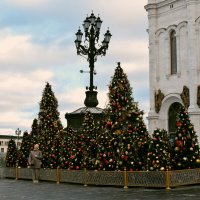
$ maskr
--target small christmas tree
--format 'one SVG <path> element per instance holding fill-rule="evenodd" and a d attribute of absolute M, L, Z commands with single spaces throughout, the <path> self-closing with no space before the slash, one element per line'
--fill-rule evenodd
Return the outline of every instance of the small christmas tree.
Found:
<path fill-rule="evenodd" d="M 57 134 L 58 136 L 60 132 L 63 128 L 61 121 L 59 117 L 59 113 L 57 109 L 58 107 L 58 103 L 56 98 L 53 92 L 52 93 L 51 84 L 47 83 L 43 92 L 42 99 L 40 103 L 40 110 L 38 116 L 38 124 L 40 133 L 39 138 L 40 148 L 42 151 L 43 155 L 42 164 L 43 162 L 43 167 L 51 168 L 51 161 L 50 163 L 51 158 L 50 156 L 54 140 Z"/>
<path fill-rule="evenodd" d="M 73 143 L 71 147 L 71 153 L 69 161 L 69 166 L 71 170 L 78 170 L 82 169 L 83 165 L 83 156 L 82 141 L 81 143 L 82 139 L 81 136 L 77 133 L 76 132 L 73 140 Z"/>
<path fill-rule="evenodd" d="M 62 160 L 63 149 L 62 142 L 59 136 L 57 136 L 54 140 L 53 145 L 50 152 L 49 159 L 48 159 L 50 164 L 49 164 L 51 168 L 55 168 L 54 169 L 58 167 L 60 168 Z"/>
<path fill-rule="evenodd" d="M 171 169 L 171 165 L 170 150 L 169 138 L 168 138 L 166 130 L 162 129 L 156 129 L 153 134 L 152 137 L 152 139 L 150 147 L 148 154 L 148 168 L 146 168 L 150 171 L 163 171 L 168 169 L 169 170 Z"/>
<path fill-rule="evenodd" d="M 172 153 L 172 162 L 174 170 L 179 169 L 189 169 L 197 167 L 199 167 L 199 148 L 197 136 L 195 130 L 194 132 L 194 127 L 190 120 L 188 113 L 184 108 L 182 108 L 178 116 L 176 126 L 175 144 Z"/>
<path fill-rule="evenodd" d="M 111 141 L 112 139 L 107 131 L 102 131 L 98 134 L 97 143 L 97 154 L 96 158 L 95 167 L 97 170 L 112 171 L 116 170 L 117 161 L 115 155 L 114 150 L 113 152 L 113 148 L 111 145 Z"/>
<path fill-rule="evenodd" d="M 31 127 L 32 129 L 30 133 L 31 142 L 32 144 L 31 149 L 33 149 L 34 145 L 35 144 L 39 143 L 39 133 L 38 120 L 36 119 L 34 119 Z"/>
<path fill-rule="evenodd" d="M 117 164 L 116 169 L 120 170 L 124 170 L 126 168 L 127 171 L 132 171 L 137 169 L 136 164 L 136 155 L 134 155 L 135 151 L 135 146 L 133 132 L 130 124 L 129 127 L 127 131 L 120 133 L 119 138 L 118 137 L 119 142 L 117 142 L 115 138 L 113 145 L 119 143 L 117 151 L 119 153 L 118 157 L 118 161 Z"/>
<path fill-rule="evenodd" d="M 32 147 L 31 138 L 27 131 L 25 131 L 23 135 L 21 146 L 19 152 L 19 166 L 23 167 L 27 167 L 28 158 L 30 153 L 31 147 Z"/>
<path fill-rule="evenodd" d="M 6 157 L 6 166 L 9 167 L 14 167 L 16 166 L 17 158 L 17 150 L 15 141 L 12 139 L 10 141 L 9 139 L 8 146 Z"/>
<path fill-rule="evenodd" d="M 88 169 L 94 169 L 95 167 L 95 162 L 97 147 L 96 141 L 97 137 L 97 133 L 95 125 L 93 116 L 92 116 L 91 112 L 87 111 L 85 114 L 82 126 L 80 131 L 82 144 L 83 156 L 83 167 L 85 167 Z"/>
<path fill-rule="evenodd" d="M 75 134 L 72 128 L 70 126 L 68 127 L 64 130 L 65 134 L 64 133 L 63 141 L 62 145 L 63 151 L 61 159 L 61 168 L 65 169 L 69 169 L 69 165 L 70 165 L 69 163 L 73 147 L 75 146 L 74 144 L 74 140 Z"/>
<path fill-rule="evenodd" d="M 133 126 L 131 127 L 130 125 L 130 130 L 128 131 L 132 130 L 134 134 L 134 146 L 135 164 L 135 170 L 137 171 L 146 170 L 147 166 L 147 155 L 149 148 L 149 147 L 151 140 L 150 134 L 148 132 L 145 124 L 143 118 L 143 111 L 139 111 L 139 108 L 138 110 L 134 112 L 134 120 L 135 122 Z"/>

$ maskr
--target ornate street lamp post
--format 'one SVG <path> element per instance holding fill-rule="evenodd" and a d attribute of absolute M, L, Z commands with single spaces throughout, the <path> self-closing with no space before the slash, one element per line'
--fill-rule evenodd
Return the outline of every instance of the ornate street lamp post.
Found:
<path fill-rule="evenodd" d="M 19 136 L 21 135 L 21 131 L 18 127 L 16 131 L 15 132 L 15 133 L 17 136 L 17 151 L 19 147 Z"/>
<path fill-rule="evenodd" d="M 102 55 L 100 56 L 105 56 L 107 51 L 111 36 L 112 36 L 109 30 L 104 34 L 104 38 L 100 46 L 98 43 L 99 41 L 100 30 L 102 22 L 99 16 L 97 17 L 92 13 L 90 17 L 86 17 L 86 18 L 83 23 L 83 25 L 85 36 L 84 44 L 82 44 L 82 38 L 83 34 L 79 28 L 77 33 L 76 34 L 76 38 L 75 43 L 78 55 L 86 55 L 89 63 L 90 72 L 89 70 L 90 76 L 90 84 L 89 88 L 87 87 L 85 88 L 89 91 L 86 91 L 86 97 L 85 102 L 84 102 L 87 107 L 96 107 L 98 104 L 97 96 L 97 92 L 95 91 L 97 87 L 93 85 L 93 77 L 96 72 L 94 70 L 94 64 L 97 60 L 97 56 Z"/>
<path fill-rule="evenodd" d="M 19 136 L 21 135 L 21 131 L 18 127 L 17 130 L 16 129 L 15 133 L 17 136 L 17 160 L 15 161 L 17 161 L 16 165 L 18 168 L 19 160 Z"/>

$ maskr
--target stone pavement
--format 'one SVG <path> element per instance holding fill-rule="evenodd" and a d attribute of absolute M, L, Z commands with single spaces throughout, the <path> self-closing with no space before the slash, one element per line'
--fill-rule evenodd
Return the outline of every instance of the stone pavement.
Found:
<path fill-rule="evenodd" d="M 113 187 L 103 187 L 91 186 L 85 187 L 81 185 L 71 184 L 63 184 L 65 183 L 58 184 L 51 182 L 41 182 L 37 184 L 33 184 L 32 181 L 20 180 L 17 181 L 13 179 L 0 179 L 0 200 L 148 200 L 191 200 L 200 200 L 200 185 L 193 186 L 181 187 L 169 190 L 163 189 L 156 189 L 134 188 L 130 188 L 126 189 Z"/>

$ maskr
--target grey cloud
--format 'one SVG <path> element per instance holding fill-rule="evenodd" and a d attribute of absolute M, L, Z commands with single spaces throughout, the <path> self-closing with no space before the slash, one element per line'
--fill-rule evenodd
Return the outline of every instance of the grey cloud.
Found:
<path fill-rule="evenodd" d="M 76 55 L 76 51 L 74 43 L 75 38 L 75 34 L 80 26 L 82 30 L 82 23 L 86 16 L 93 10 L 95 15 L 99 14 L 103 22 L 99 41 L 103 40 L 103 35 L 109 26 L 112 36 L 110 44 L 106 57 L 99 57 L 95 65 L 97 72 L 94 81 L 98 88 L 98 96 L 101 106 L 104 107 L 108 90 L 108 85 L 114 72 L 116 66 L 116 62 L 120 61 L 122 66 L 127 74 L 133 88 L 133 95 L 135 99 L 140 101 L 141 109 L 148 110 L 148 36 L 145 30 L 147 26 L 147 19 L 144 7 L 146 0 L 133 2 L 132 0 L 103 0 L 99 1 L 83 0 L 74 1 L 64 0 L 56 0 L 34 1 L 30 0 L 23 5 L 17 4 L 13 4 L 14 0 L 2 0 L 1 5 L 4 11 L 1 13 L 0 22 L 0 71 L 1 77 L 0 92 L 1 96 L 0 105 L 0 115 L 4 114 L 4 119 L 0 118 L 0 130 L 4 128 L 13 129 L 19 127 L 30 130 L 31 122 L 37 115 L 39 107 L 38 106 L 46 80 L 49 81 L 58 100 L 59 106 L 59 111 L 62 115 L 63 124 L 65 124 L 64 113 L 69 112 L 84 106 L 85 90 L 85 86 L 89 84 L 89 74 L 79 74 L 79 69 L 89 70 L 87 59 Z M 40 3 L 41 6 L 31 6 L 27 4 L 33 2 Z M 13 81 L 9 81 L 16 75 L 20 76 Z M 76 96 L 79 95 L 78 101 Z"/>

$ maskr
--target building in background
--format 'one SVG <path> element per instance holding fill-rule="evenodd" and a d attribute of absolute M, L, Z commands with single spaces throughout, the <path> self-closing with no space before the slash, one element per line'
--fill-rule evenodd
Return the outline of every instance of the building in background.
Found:
<path fill-rule="evenodd" d="M 7 153 L 8 144 L 11 139 L 15 140 L 16 144 L 16 147 L 20 148 L 22 140 L 22 137 L 15 136 L 9 135 L 0 135 L 0 152 L 2 155 Z"/>
<path fill-rule="evenodd" d="M 148 13 L 149 29 L 148 27 L 149 39 L 149 65 L 150 87 L 150 110 L 148 114 L 149 130 L 152 134 L 155 128 L 163 128 L 167 130 L 172 138 L 175 130 L 176 115 L 180 107 L 183 106 L 187 108 L 191 121 L 194 125 L 194 129 L 200 137 L 200 0 L 148 0 L 148 5 L 144 6 Z"/>

